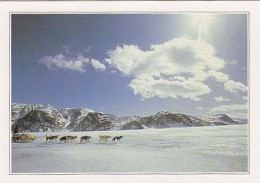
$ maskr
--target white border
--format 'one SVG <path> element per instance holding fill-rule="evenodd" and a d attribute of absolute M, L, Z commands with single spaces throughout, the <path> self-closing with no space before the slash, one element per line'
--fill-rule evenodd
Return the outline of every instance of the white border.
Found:
<path fill-rule="evenodd" d="M 258 110 L 258 95 L 260 87 L 258 80 L 260 73 L 258 59 L 260 55 L 259 47 L 260 49 L 260 10 L 260 4 L 257 2 L 117 2 L 96 2 L 10 2 L 1 2 L 1 22 L 0 36 L 1 48 L 0 71 L 1 75 L 0 80 L 0 98 L 1 103 L 0 108 L 1 123 L 0 153 L 1 162 L 0 165 L 0 180 L 7 182 L 28 182 L 28 177 L 32 181 L 42 182 L 57 181 L 67 182 L 76 181 L 84 181 L 99 182 L 103 181 L 110 182 L 118 181 L 122 182 L 143 181 L 155 182 L 159 181 L 168 182 L 209 182 L 213 183 L 218 182 L 259 182 L 260 178 L 259 172 L 260 168 L 259 148 L 260 140 L 259 132 L 260 132 L 259 118 L 257 114 Z M 92 12 L 127 12 L 125 11 L 156 12 L 193 11 L 249 11 L 250 15 L 250 72 L 249 76 L 250 80 L 250 147 L 250 174 L 244 175 L 156 175 L 40 175 L 9 175 L 9 106 L 9 66 L 9 12 L 55 12 L 68 13 L 75 12 L 79 13 Z"/>
<path fill-rule="evenodd" d="M 10 174 L 17 175 L 46 175 L 50 174 L 61 175 L 116 175 L 137 175 L 158 174 L 175 175 L 180 174 L 178 175 L 183 175 L 206 174 L 229 174 L 233 175 L 242 174 L 249 174 L 250 170 L 250 163 L 249 158 L 250 160 L 249 152 L 250 146 L 249 142 L 251 141 L 249 140 L 250 134 L 250 130 L 248 129 L 247 133 L 248 137 L 247 141 L 248 141 L 248 157 L 247 171 L 245 172 L 96 172 L 74 173 L 61 173 L 63 172 L 57 173 L 13 173 L 12 170 L 12 144 L 10 140 L 9 145 L 9 170 Z M 149 12 L 126 11 L 128 12 L 118 12 L 114 13 L 108 12 L 94 12 L 94 14 L 121 14 L 121 15 L 126 14 L 179 14 L 183 14 L 196 13 L 195 11 L 169 12 L 153 12 L 147 11 Z M 10 72 L 12 68 L 11 55 L 12 57 L 11 50 L 11 36 L 12 38 L 11 32 L 12 28 L 11 25 L 12 21 L 11 19 L 12 15 L 17 14 L 38 14 L 45 15 L 52 14 L 53 12 L 38 13 L 32 12 L 14 12 L 9 14 L 9 26 L 10 24 L 9 29 L 10 30 L 9 35 L 10 38 L 9 43 L 9 53 L 10 68 L 9 66 Z M 240 15 L 242 14 L 247 15 L 247 43 L 245 44 L 249 45 L 249 12 L 230 12 L 232 11 L 224 12 L 207 12 L 203 11 L 203 13 L 207 13 L 228 14 L 235 14 Z M 250 64 L 249 59 L 249 46 L 247 46 L 247 67 L 248 69 Z M 11 139 L 11 116 L 9 116 L 9 139 Z M 11 110 L 11 102 L 12 98 L 13 97 L 9 96 L 9 114 Z M 60 14 L 67 15 L 75 14 L 75 12 L 66 12 L 62 13 L 58 13 Z M 10 91 L 12 91 L 11 82 L 12 78 L 12 74 L 11 72 L 9 73 L 10 79 Z M 83 12 L 85 13 L 78 13 L 81 14 L 93 14 L 93 13 Z M 249 78 L 248 76 L 248 82 L 247 80 L 249 86 Z M 249 108 L 248 109 L 247 113 L 249 114 Z M 248 116 L 248 122 L 249 120 L 249 115 Z M 247 124 L 250 125 L 250 123 Z"/>

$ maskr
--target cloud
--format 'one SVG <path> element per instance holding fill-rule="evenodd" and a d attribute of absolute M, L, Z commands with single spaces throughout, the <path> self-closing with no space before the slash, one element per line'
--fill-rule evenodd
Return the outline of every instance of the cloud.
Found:
<path fill-rule="evenodd" d="M 169 41 L 163 44 L 151 45 L 149 50 L 141 50 L 138 46 L 130 45 L 117 46 L 116 49 L 108 52 L 108 56 L 105 60 L 109 65 L 121 71 L 124 75 L 133 77 L 133 80 L 128 84 L 133 90 L 135 94 L 139 94 L 144 98 L 148 98 L 157 96 L 162 98 L 169 97 L 176 98 L 178 97 L 189 98 L 196 101 L 199 100 L 202 95 L 209 94 L 211 90 L 203 81 L 210 77 L 214 77 L 216 81 L 224 83 L 229 79 L 229 76 L 219 71 L 224 67 L 224 60 L 215 56 L 215 51 L 214 47 L 210 45 L 203 40 L 193 40 L 186 37 L 181 37 Z"/>
<path fill-rule="evenodd" d="M 217 70 L 223 68 L 224 64 L 223 60 L 215 56 L 215 51 L 213 47 L 202 40 L 192 40 L 188 38 L 182 37 L 183 38 L 174 39 L 162 44 L 151 45 L 150 50 L 143 51 L 137 46 L 132 45 L 117 46 L 116 49 L 108 52 L 109 58 L 105 60 L 107 62 L 115 67 L 122 72 L 128 75 L 139 76 L 144 76 L 148 75 L 159 76 L 163 74 L 169 75 L 185 73 L 190 73 L 194 75 L 198 74 L 208 68 L 209 69 Z"/>
<path fill-rule="evenodd" d="M 56 70 L 54 71 L 61 70 L 68 70 L 82 73 L 86 72 L 86 70 L 88 67 L 92 65 L 94 69 L 100 71 L 104 71 L 106 68 L 106 66 L 98 61 L 99 60 L 91 59 L 87 58 L 89 57 L 85 57 L 80 54 L 79 53 L 77 57 L 69 57 L 62 54 L 57 54 L 59 55 L 51 56 L 46 56 L 40 59 L 39 59 L 38 63 L 45 65 L 49 70 Z"/>
<path fill-rule="evenodd" d="M 216 71 L 212 70 L 209 70 L 208 73 L 209 77 L 212 77 L 216 79 L 216 81 L 223 83 L 227 81 L 228 81 L 229 77 L 229 76 L 221 72 Z"/>
<path fill-rule="evenodd" d="M 225 98 L 222 96 L 218 97 L 215 97 L 215 99 L 217 102 L 230 101 L 230 99 Z"/>
<path fill-rule="evenodd" d="M 157 96 L 163 98 L 171 97 L 174 98 L 181 97 L 185 98 L 189 98 L 195 101 L 199 101 L 200 100 L 199 96 L 210 93 L 210 88 L 206 85 L 200 82 L 192 81 L 193 80 L 180 81 L 176 81 L 178 80 L 170 81 L 165 79 L 159 78 L 161 79 L 143 78 L 138 78 L 132 80 L 129 85 L 133 90 L 135 94 L 140 94 L 144 98 L 149 98 Z"/>
<path fill-rule="evenodd" d="M 87 65 L 89 62 L 89 58 L 84 57 L 80 55 L 78 57 L 72 58 L 67 57 L 62 54 L 59 54 L 55 56 L 46 56 L 40 59 L 39 62 L 41 64 L 46 65 L 48 69 L 53 70 L 70 70 L 83 73 L 84 72 L 86 72 Z"/>
<path fill-rule="evenodd" d="M 224 85 L 224 89 L 227 91 L 234 92 L 241 91 L 246 92 L 247 90 L 247 86 L 246 86 L 243 84 L 239 82 L 236 82 L 232 80 L 228 80 Z"/>
<path fill-rule="evenodd" d="M 97 70 L 103 71 L 106 70 L 106 66 L 98 61 L 99 60 L 91 59 L 92 66 Z"/>
<path fill-rule="evenodd" d="M 185 81 L 186 80 L 185 77 L 181 76 L 175 76 L 171 78 L 168 79 L 174 80 Z"/>
<path fill-rule="evenodd" d="M 196 109 L 200 110 L 204 110 L 204 107 L 200 106 L 197 106 Z"/>
<path fill-rule="evenodd" d="M 234 111 L 244 111 L 248 109 L 248 108 L 247 104 L 235 104 L 231 105 L 220 105 L 220 106 L 208 109 L 209 111 L 209 112 L 213 113 L 214 112 L 219 112 Z"/>

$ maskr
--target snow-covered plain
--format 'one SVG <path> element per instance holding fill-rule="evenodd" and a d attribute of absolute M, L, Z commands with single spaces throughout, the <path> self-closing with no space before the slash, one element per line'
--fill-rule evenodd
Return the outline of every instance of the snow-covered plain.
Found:
<path fill-rule="evenodd" d="M 86 173 L 90 174 L 123 173 L 169 173 L 204 172 L 248 172 L 248 125 L 230 125 L 228 126 L 187 127 L 160 129 L 130 130 L 126 131 L 103 131 L 81 132 L 54 132 L 51 134 L 68 135 L 92 135 L 91 143 L 85 144 L 80 144 L 78 139 L 73 143 L 45 143 L 45 133 L 34 133 L 38 139 L 30 143 L 12 143 L 11 148 L 11 173 Z M 98 143 L 98 135 L 102 134 L 115 135 L 123 135 L 122 143 L 112 143 L 110 138 L 109 143 Z"/>

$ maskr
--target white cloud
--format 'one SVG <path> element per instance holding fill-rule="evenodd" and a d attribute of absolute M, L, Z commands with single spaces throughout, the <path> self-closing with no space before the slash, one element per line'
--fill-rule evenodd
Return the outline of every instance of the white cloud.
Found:
<path fill-rule="evenodd" d="M 215 70 L 221 69 L 224 65 L 224 61 L 221 59 L 215 56 L 215 51 L 213 47 L 202 40 L 192 40 L 188 38 L 183 37 L 178 39 L 174 39 L 162 44 L 155 45 L 151 45 L 150 50 L 143 51 L 137 46 L 130 45 L 119 46 L 114 50 L 107 52 L 110 58 L 106 59 L 107 62 L 115 67 L 122 72 L 128 75 L 139 76 L 151 75 L 155 76 L 159 76 L 162 74 L 170 75 L 184 73 L 190 73 L 193 75 L 199 74 L 208 68 Z"/>
<path fill-rule="evenodd" d="M 203 40 L 193 40 L 186 37 L 174 39 L 162 44 L 151 45 L 150 50 L 141 50 L 138 46 L 130 45 L 117 46 L 116 49 L 108 52 L 109 57 L 105 61 L 126 75 L 134 77 L 134 79 L 130 82 L 129 86 L 133 89 L 135 94 L 140 94 L 142 97 L 147 98 L 158 96 L 163 98 L 168 97 L 176 98 L 179 97 L 189 98 L 193 100 L 200 100 L 200 96 L 211 93 L 211 89 L 207 85 L 203 83 L 208 77 L 214 77 L 219 82 L 224 82 L 228 80 L 229 76 L 217 70 L 219 70 L 224 67 L 224 60 L 215 56 L 215 49 Z"/>
<path fill-rule="evenodd" d="M 175 80 L 184 81 L 186 80 L 186 78 L 182 76 L 176 76 L 168 78 L 171 80 Z"/>
<path fill-rule="evenodd" d="M 196 109 L 200 110 L 204 110 L 204 107 L 200 106 L 197 106 Z"/>
<path fill-rule="evenodd" d="M 106 66 L 98 61 L 99 60 L 91 59 L 92 66 L 97 70 L 101 70 L 102 71 L 106 70 Z"/>
<path fill-rule="evenodd" d="M 215 97 L 215 99 L 217 102 L 230 101 L 230 99 L 225 98 L 222 96 L 218 96 L 220 97 Z"/>
<path fill-rule="evenodd" d="M 244 111 L 248 109 L 248 106 L 245 104 L 235 104 L 231 105 L 221 105 L 217 107 L 211 108 L 210 107 L 209 112 L 219 112 L 234 111 Z"/>
<path fill-rule="evenodd" d="M 247 86 L 246 86 L 243 84 L 239 82 L 236 82 L 232 80 L 228 80 L 224 85 L 224 89 L 227 91 L 234 92 L 238 91 L 242 91 L 246 92 L 247 90 Z"/>
<path fill-rule="evenodd" d="M 57 54 L 59 55 L 51 56 L 46 56 L 42 58 L 38 61 L 39 63 L 45 65 L 48 69 L 53 70 L 70 70 L 72 71 L 84 73 L 89 66 L 90 65 L 92 65 L 95 70 L 99 70 L 104 71 L 106 68 L 106 66 L 98 61 L 99 60 L 91 59 L 85 57 L 80 54 L 79 53 L 77 57 L 69 57 L 62 54 Z"/>
<path fill-rule="evenodd" d="M 67 57 L 61 54 L 59 54 L 55 56 L 46 56 L 40 59 L 38 63 L 46 65 L 48 69 L 53 70 L 60 70 L 58 69 L 65 70 L 70 70 L 78 72 L 85 72 L 87 67 L 86 64 L 89 63 L 89 58 L 84 57 L 80 55 L 78 57 L 72 58 Z"/>
<path fill-rule="evenodd" d="M 174 98 L 181 97 L 185 98 L 189 98 L 195 101 L 199 101 L 200 100 L 199 96 L 206 94 L 207 94 L 211 91 L 209 87 L 203 83 L 189 80 L 183 81 L 171 81 L 160 78 L 161 79 L 145 78 L 138 78 L 132 80 L 129 85 L 133 90 L 135 94 L 140 94 L 144 98 L 148 98 L 156 96 L 163 98 L 171 97 Z"/>
<path fill-rule="evenodd" d="M 221 72 L 216 71 L 212 70 L 209 70 L 208 72 L 210 77 L 214 77 L 216 80 L 217 81 L 223 83 L 227 81 L 228 81 L 229 77 L 229 76 Z"/>
<path fill-rule="evenodd" d="M 193 40 L 186 37 L 180 37 L 161 44 L 151 45 L 149 50 L 143 50 L 134 45 L 129 45 L 117 46 L 116 49 L 108 52 L 108 58 L 104 60 L 111 66 L 121 71 L 124 75 L 134 77 L 134 79 L 130 82 L 129 86 L 133 89 L 135 94 L 140 94 L 143 98 L 148 98 L 156 96 L 163 97 L 170 97 L 174 98 L 181 97 L 197 100 L 203 95 L 208 94 L 211 92 L 210 88 L 203 82 L 210 78 L 214 78 L 216 81 L 224 84 L 224 89 L 229 92 L 242 91 L 247 91 L 247 87 L 243 83 L 232 81 L 228 75 L 220 71 L 225 65 L 224 60 L 216 56 L 214 47 L 210 45 L 202 39 L 198 40 Z M 202 88 L 196 87 L 194 86 L 202 86 Z M 167 90 L 167 94 L 162 90 Z"/>

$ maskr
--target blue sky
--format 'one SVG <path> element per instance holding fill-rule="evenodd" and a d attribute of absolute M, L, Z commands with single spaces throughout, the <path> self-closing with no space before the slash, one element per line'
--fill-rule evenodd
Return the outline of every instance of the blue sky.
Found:
<path fill-rule="evenodd" d="M 12 103 L 39 104 L 49 104 L 58 108 L 86 107 L 94 110 L 121 115 L 137 115 L 146 116 L 162 110 L 184 113 L 194 115 L 211 115 L 221 113 L 225 113 L 233 117 L 246 117 L 247 111 L 247 14 L 124 14 L 98 15 L 84 14 L 78 15 L 50 14 L 40 15 L 12 14 Z"/>

